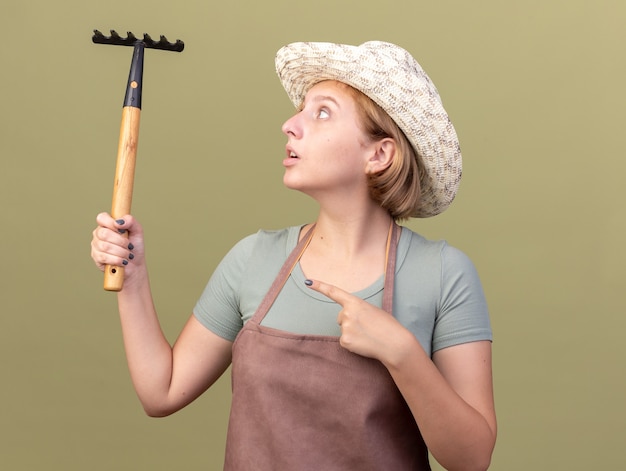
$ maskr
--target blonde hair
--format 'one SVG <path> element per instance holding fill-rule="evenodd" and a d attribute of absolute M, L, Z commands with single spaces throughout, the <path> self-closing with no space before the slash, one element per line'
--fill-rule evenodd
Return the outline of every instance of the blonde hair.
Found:
<path fill-rule="evenodd" d="M 371 197 L 382 207 L 387 210 L 395 220 L 407 219 L 416 213 L 420 200 L 421 189 L 420 180 L 422 173 L 421 163 L 416 152 L 402 131 L 391 117 L 378 105 L 363 93 L 348 85 L 344 84 L 348 89 L 355 100 L 360 117 L 362 129 L 373 141 L 389 138 L 393 139 L 396 144 L 396 154 L 390 166 L 380 172 L 368 175 L 368 184 Z"/>

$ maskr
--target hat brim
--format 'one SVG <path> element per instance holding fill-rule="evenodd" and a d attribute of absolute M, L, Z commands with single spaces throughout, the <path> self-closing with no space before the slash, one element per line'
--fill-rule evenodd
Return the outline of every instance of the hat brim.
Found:
<path fill-rule="evenodd" d="M 336 80 L 350 85 L 363 93 L 384 109 L 406 135 L 421 161 L 421 167 L 425 173 L 421 179 L 421 195 L 419 205 L 412 217 L 431 217 L 444 211 L 452 202 L 458 189 L 462 173 L 462 160 L 457 134 L 441 102 L 437 89 L 422 68 L 408 52 L 396 45 L 378 41 L 370 41 L 358 46 L 329 43 L 317 43 L 303 42 L 289 44 L 278 51 L 276 57 L 276 71 L 291 101 L 296 107 L 300 107 L 306 94 L 315 84 L 325 80 Z"/>

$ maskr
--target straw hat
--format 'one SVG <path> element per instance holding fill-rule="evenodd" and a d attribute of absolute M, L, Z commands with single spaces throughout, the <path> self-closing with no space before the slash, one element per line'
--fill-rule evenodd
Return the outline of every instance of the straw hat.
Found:
<path fill-rule="evenodd" d="M 462 170 L 462 159 L 457 135 L 442 104 L 437 90 L 423 69 L 407 51 L 393 44 L 379 41 L 370 41 L 357 46 L 328 43 L 301 42 L 289 44 L 278 51 L 275 62 L 278 75 L 289 97 L 297 108 L 301 105 L 308 90 L 317 83 L 324 80 L 337 80 L 352 86 L 366 95 L 385 110 L 405 134 L 415 150 L 426 173 L 421 180 L 422 184 L 420 204 L 413 217 L 428 217 L 436 215 L 445 210 L 454 199 L 460 182 Z"/>

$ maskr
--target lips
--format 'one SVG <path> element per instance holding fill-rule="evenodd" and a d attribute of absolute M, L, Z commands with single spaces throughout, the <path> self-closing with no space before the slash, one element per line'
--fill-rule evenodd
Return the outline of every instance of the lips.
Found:
<path fill-rule="evenodd" d="M 299 158 L 299 157 L 295 150 L 289 145 L 287 145 L 286 148 L 286 152 L 287 158 Z"/>
<path fill-rule="evenodd" d="M 298 154 L 292 149 L 288 146 L 286 149 L 286 157 L 283 161 L 283 165 L 285 166 L 289 166 L 295 164 L 299 158 Z"/>

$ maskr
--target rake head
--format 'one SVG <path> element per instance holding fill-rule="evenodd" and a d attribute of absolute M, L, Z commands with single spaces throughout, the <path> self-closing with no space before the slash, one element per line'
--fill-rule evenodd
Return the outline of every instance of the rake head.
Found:
<path fill-rule="evenodd" d="M 148 34 L 144 34 L 142 39 L 135 37 L 133 33 L 129 32 L 127 33 L 127 37 L 123 38 L 115 30 L 110 30 L 111 34 L 110 36 L 106 36 L 97 30 L 94 30 L 94 34 L 92 38 L 92 42 L 99 44 L 129 46 L 133 46 L 139 42 L 143 43 L 144 47 L 169 51 L 182 52 L 184 48 L 184 42 L 177 39 L 176 42 L 172 43 L 167 40 L 165 36 L 161 35 L 158 41 L 153 40 Z"/>

